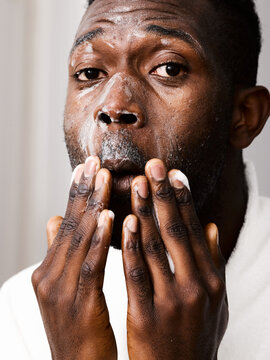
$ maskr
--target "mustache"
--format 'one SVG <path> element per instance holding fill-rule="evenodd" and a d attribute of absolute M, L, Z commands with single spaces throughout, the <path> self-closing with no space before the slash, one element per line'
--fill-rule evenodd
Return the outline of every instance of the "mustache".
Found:
<path fill-rule="evenodd" d="M 145 156 L 141 150 L 135 145 L 133 141 L 130 133 L 125 129 L 120 129 L 113 132 L 107 132 L 103 137 L 101 149 L 98 155 L 101 162 L 101 166 L 103 166 L 104 162 L 108 160 L 128 160 L 134 163 L 139 170 L 143 173 L 145 165 L 147 161 Z"/>

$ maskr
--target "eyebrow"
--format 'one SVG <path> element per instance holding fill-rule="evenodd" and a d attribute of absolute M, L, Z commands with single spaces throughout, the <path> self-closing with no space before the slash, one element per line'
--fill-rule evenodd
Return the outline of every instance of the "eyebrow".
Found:
<path fill-rule="evenodd" d="M 192 46 L 196 52 L 197 52 L 203 57 L 205 57 L 204 51 L 203 51 L 202 47 L 198 41 L 193 38 L 190 34 L 180 29 L 176 30 L 177 29 L 172 29 L 164 28 L 158 25 L 150 24 L 152 25 L 148 25 L 145 29 L 146 32 L 153 33 L 162 36 L 167 36 L 180 39 L 181 40 L 187 43 Z M 76 39 L 74 44 L 72 47 L 70 54 L 72 54 L 76 48 L 85 42 L 90 41 L 95 38 L 99 36 L 104 34 L 104 30 L 101 28 L 97 28 L 87 33 Z"/>
<path fill-rule="evenodd" d="M 189 44 L 196 51 L 205 58 L 204 53 L 204 52 L 202 47 L 199 42 L 195 39 L 188 33 L 180 29 L 169 29 L 156 25 L 148 25 L 145 29 L 147 32 L 154 33 L 161 36 L 166 36 L 170 37 L 177 38 Z"/>
<path fill-rule="evenodd" d="M 101 28 L 97 28 L 83 35 L 77 39 L 76 39 L 74 44 L 73 45 L 70 53 L 72 54 L 76 48 L 82 44 L 87 41 L 90 41 L 95 38 L 103 34 L 104 32 L 105 31 Z"/>

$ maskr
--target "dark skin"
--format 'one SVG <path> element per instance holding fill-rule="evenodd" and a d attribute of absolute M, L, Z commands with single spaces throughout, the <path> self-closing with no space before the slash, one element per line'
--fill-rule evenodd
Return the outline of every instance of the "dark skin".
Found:
<path fill-rule="evenodd" d="M 89 155 L 93 156 L 77 169 L 64 219 L 52 218 L 48 225 L 49 252 L 42 265 L 33 273 L 33 282 L 51 349 L 53 359 L 116 359 L 117 350 L 102 289 L 105 264 L 111 237 L 115 245 L 119 245 L 122 230 L 122 251 L 129 303 L 127 328 L 130 359 L 215 359 L 228 322 L 225 279 L 225 261 L 221 254 L 220 247 L 226 259 L 230 256 L 243 222 L 247 200 L 241 149 L 249 145 L 262 128 L 269 114 L 269 92 L 263 87 L 227 89 L 224 84 L 224 74 L 218 66 L 214 43 L 208 41 L 214 11 L 206 1 L 146 1 L 110 2 L 98 0 L 87 10 L 76 36 L 78 41 L 70 56 L 70 77 L 65 117 L 65 134 L 72 166 L 83 163 Z M 183 184 L 176 169 L 182 169 L 188 176 L 192 194 Z M 170 269 L 165 249 L 170 253 L 175 267 L 174 274 Z M 115 230 L 112 236 L 113 218 L 108 208 L 115 211 Z M 81 37 L 93 30 L 97 32 L 86 39 Z M 219 232 L 220 249 L 217 242 Z"/>

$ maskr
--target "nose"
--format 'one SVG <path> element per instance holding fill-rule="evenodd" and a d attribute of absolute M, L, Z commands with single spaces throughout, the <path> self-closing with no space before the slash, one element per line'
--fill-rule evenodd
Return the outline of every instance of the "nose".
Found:
<path fill-rule="evenodd" d="M 124 127 L 130 126 L 138 128 L 142 127 L 144 124 L 144 118 L 142 108 L 137 99 L 139 94 L 135 90 L 135 80 L 123 75 L 119 75 L 111 78 L 104 89 L 99 103 L 95 110 L 94 119 L 99 123 Z"/>

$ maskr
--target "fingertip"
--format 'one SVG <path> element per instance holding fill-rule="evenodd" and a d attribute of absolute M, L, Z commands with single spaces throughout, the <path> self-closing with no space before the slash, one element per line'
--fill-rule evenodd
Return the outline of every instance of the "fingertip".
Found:
<path fill-rule="evenodd" d="M 98 227 L 101 227 L 105 225 L 109 220 L 113 224 L 115 216 L 113 212 L 110 210 L 105 209 L 100 213 L 98 221 Z"/>
<path fill-rule="evenodd" d="M 61 224 L 63 220 L 64 219 L 60 216 L 55 216 L 53 217 L 52 217 L 48 220 L 46 228 L 47 231 L 52 232 L 59 228 L 59 223 L 61 226 Z"/>
<path fill-rule="evenodd" d="M 95 184 L 95 189 L 96 191 L 100 189 L 103 185 L 104 184 L 108 184 L 109 188 L 111 188 L 112 184 L 112 178 L 111 174 L 109 170 L 104 168 L 101 168 L 98 172 L 96 177 Z"/>
<path fill-rule="evenodd" d="M 137 233 L 138 229 L 138 218 L 134 215 L 128 215 L 125 220 L 124 223 L 124 228 L 128 229 L 131 233 Z"/>
<path fill-rule="evenodd" d="M 184 187 L 185 185 L 190 191 L 190 187 L 189 182 L 187 177 L 184 173 L 177 169 L 173 169 L 169 171 L 168 175 L 171 186 L 176 187 L 174 188 L 180 189 Z"/>
<path fill-rule="evenodd" d="M 131 192 L 134 194 L 138 194 L 141 198 L 145 200 L 148 198 L 149 194 L 149 190 L 148 181 L 146 176 L 138 176 L 134 178 L 131 185 Z"/>
<path fill-rule="evenodd" d="M 128 215 L 125 219 L 123 223 L 122 234 L 122 247 L 123 251 L 126 249 L 138 248 L 137 241 L 138 240 L 135 241 L 138 229 L 138 220 L 136 216 L 134 215 Z"/>
<path fill-rule="evenodd" d="M 209 240 L 213 243 L 218 245 L 219 240 L 219 236 L 218 229 L 215 223 L 210 223 L 206 226 L 206 230 Z"/>
<path fill-rule="evenodd" d="M 146 163 L 145 168 L 145 173 L 148 179 L 153 179 L 156 181 L 163 181 L 166 177 L 167 171 L 166 167 L 164 163 L 161 159 L 155 158 L 153 158 Z"/>
<path fill-rule="evenodd" d="M 77 184 L 79 184 L 81 176 L 84 170 L 84 166 L 86 165 L 83 164 L 79 164 L 73 171 L 71 179 L 70 187 L 74 182 Z"/>
<path fill-rule="evenodd" d="M 48 248 L 50 248 L 61 226 L 63 219 L 61 216 L 54 216 L 49 219 L 47 223 L 46 230 L 47 236 Z"/>

